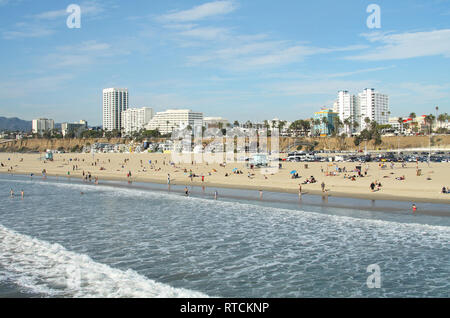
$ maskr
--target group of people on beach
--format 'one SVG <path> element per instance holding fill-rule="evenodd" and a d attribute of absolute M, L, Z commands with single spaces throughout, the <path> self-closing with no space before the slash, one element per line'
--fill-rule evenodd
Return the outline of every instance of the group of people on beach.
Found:
<path fill-rule="evenodd" d="M 381 182 L 375 181 L 376 182 L 372 182 L 370 185 L 370 188 L 372 192 L 379 191 L 380 191 L 381 186 L 382 188 Z"/>
<path fill-rule="evenodd" d="M 12 188 L 10 188 L 10 196 L 12 199 L 15 195 L 14 192 Z M 21 196 L 23 200 L 24 197 L 24 190 L 21 190 Z"/>

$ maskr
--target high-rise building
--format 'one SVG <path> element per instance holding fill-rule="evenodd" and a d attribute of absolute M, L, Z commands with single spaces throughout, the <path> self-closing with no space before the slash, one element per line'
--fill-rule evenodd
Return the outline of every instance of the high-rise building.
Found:
<path fill-rule="evenodd" d="M 338 97 L 334 105 L 333 111 L 338 114 L 339 118 L 342 122 L 349 120 L 353 123 L 355 121 L 359 123 L 359 101 L 356 96 L 351 94 L 347 91 L 338 91 Z M 351 124 L 350 127 L 347 127 L 349 134 L 354 132 L 357 130 Z M 352 129 L 349 128 L 352 127 Z"/>
<path fill-rule="evenodd" d="M 42 135 L 45 131 L 48 131 L 54 129 L 54 119 L 40 118 L 38 119 L 33 119 L 32 122 L 32 131 L 33 133 L 37 133 Z"/>
<path fill-rule="evenodd" d="M 122 112 L 122 128 L 125 134 L 129 134 L 140 130 L 144 128 L 149 122 L 153 117 L 154 113 L 152 108 L 146 107 L 141 108 L 130 108 Z"/>
<path fill-rule="evenodd" d="M 379 124 L 383 125 L 389 123 L 389 100 L 388 95 L 382 94 L 377 92 L 373 89 L 366 89 L 358 95 L 358 99 L 360 112 L 360 127 L 362 131 L 367 127 L 366 118 L 370 118 L 370 121 L 375 121 Z"/>
<path fill-rule="evenodd" d="M 128 89 L 124 88 L 107 88 L 103 90 L 103 129 L 108 131 L 115 130 L 121 130 L 122 124 L 122 112 L 128 109 L 129 100 L 128 97 Z"/>
<path fill-rule="evenodd" d="M 149 130 L 154 130 L 158 129 L 161 134 L 167 134 L 172 132 L 177 129 L 183 129 L 190 125 L 192 129 L 196 129 L 196 127 L 203 127 L 203 113 L 198 112 L 194 112 L 190 110 L 185 109 L 183 110 L 168 110 L 163 112 L 159 112 L 151 119 L 146 128 Z"/>

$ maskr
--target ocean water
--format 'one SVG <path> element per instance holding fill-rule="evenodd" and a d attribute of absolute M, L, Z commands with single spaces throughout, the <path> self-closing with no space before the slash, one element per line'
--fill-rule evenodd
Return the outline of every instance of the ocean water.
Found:
<path fill-rule="evenodd" d="M 355 206 L 351 209 L 328 206 L 281 204 L 284 195 L 270 194 L 268 201 L 219 197 L 218 201 L 211 198 L 212 188 L 187 198 L 179 191 L 154 190 L 122 185 L 107 184 L 94 185 L 64 178 L 59 180 L 0 175 L 0 297 L 450 297 L 450 216 L 413 215 L 407 210 L 380 212 Z M 372 264 L 380 266 L 381 288 L 369 288 L 367 267 Z M 10 187 L 17 193 L 15 197 L 9 198 Z M 22 188 L 26 194 L 24 200 L 19 196 Z"/>

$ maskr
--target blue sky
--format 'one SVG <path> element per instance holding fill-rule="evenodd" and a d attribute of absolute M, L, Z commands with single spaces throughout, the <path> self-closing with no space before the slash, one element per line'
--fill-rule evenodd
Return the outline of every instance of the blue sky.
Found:
<path fill-rule="evenodd" d="M 209 116 L 222 116 L 231 121 L 262 120 L 276 117 L 290 121 L 311 117 L 322 105 L 331 107 L 339 89 L 356 93 L 367 87 L 389 94 L 392 116 L 405 116 L 413 111 L 419 114 L 433 113 L 436 105 L 443 112 L 450 112 L 450 0 L 347 1 L 253 0 L 207 1 L 175 0 L 91 1 L 37 0 L 0 0 L 0 116 L 17 117 L 29 120 L 38 117 L 49 117 L 59 122 L 85 119 L 92 125 L 101 125 L 101 89 L 108 87 L 125 87 L 129 89 L 131 107 L 148 106 L 160 111 L 170 108 L 189 108 Z M 68 29 L 66 7 L 77 3 L 81 8 L 81 29 Z M 381 29 L 368 29 L 366 22 L 369 15 L 365 10 L 372 3 L 381 7 Z"/>

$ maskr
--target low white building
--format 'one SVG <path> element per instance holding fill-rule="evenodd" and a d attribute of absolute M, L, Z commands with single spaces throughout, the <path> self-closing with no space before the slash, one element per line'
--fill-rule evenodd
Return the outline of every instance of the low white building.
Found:
<path fill-rule="evenodd" d="M 161 134 L 167 134 L 172 132 L 177 129 L 183 129 L 189 126 L 193 129 L 203 126 L 203 113 L 198 112 L 194 112 L 185 108 L 180 110 L 169 110 L 162 112 L 157 112 L 153 118 L 150 121 L 146 127 L 146 129 L 150 130 L 154 130 L 158 129 Z"/>
<path fill-rule="evenodd" d="M 83 120 L 81 120 L 77 123 L 68 123 L 66 122 L 61 124 L 61 131 L 64 138 L 68 133 L 74 132 L 76 137 L 79 137 L 82 132 L 86 130 L 87 130 L 88 126 L 87 121 Z"/>
<path fill-rule="evenodd" d="M 229 123 L 228 120 L 221 117 L 204 117 L 203 120 L 203 124 L 207 129 L 210 128 L 226 128 Z"/>
<path fill-rule="evenodd" d="M 144 128 L 154 116 L 154 112 L 152 108 L 146 107 L 140 108 L 130 108 L 122 112 L 122 129 L 125 134 L 130 134 L 138 131 Z"/>

